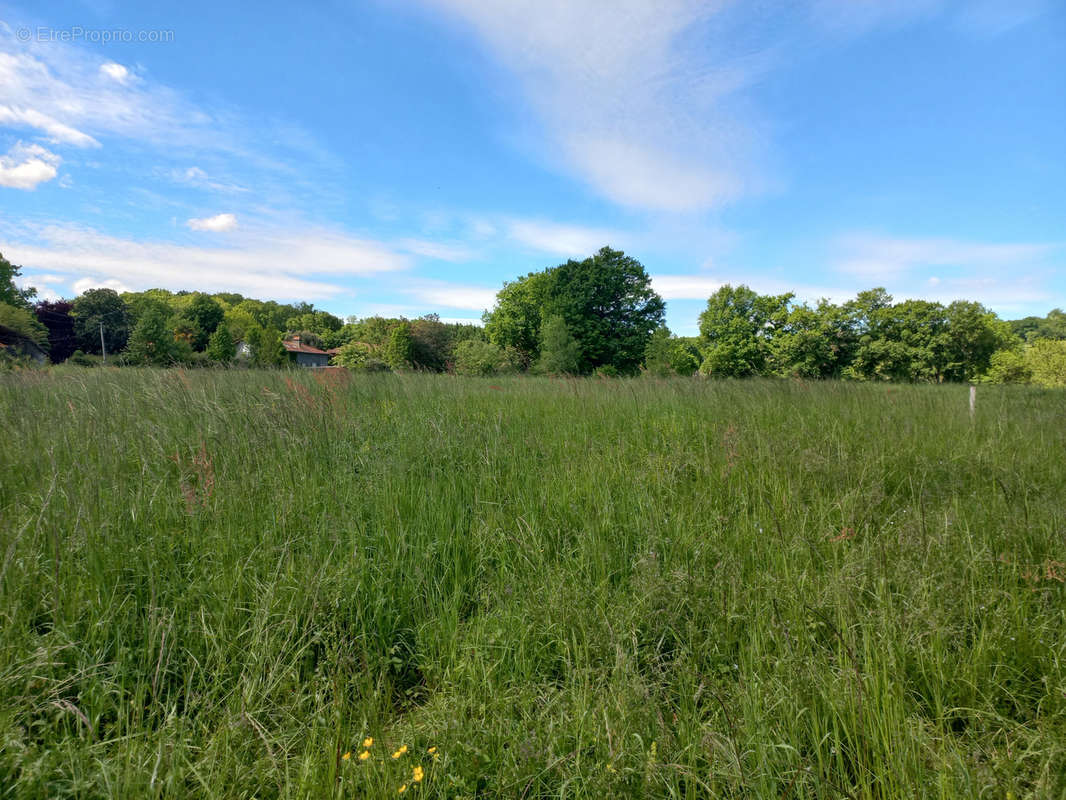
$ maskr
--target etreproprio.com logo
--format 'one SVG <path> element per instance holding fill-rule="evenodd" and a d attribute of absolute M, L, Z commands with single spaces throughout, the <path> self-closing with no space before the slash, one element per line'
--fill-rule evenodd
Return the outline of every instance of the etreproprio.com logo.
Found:
<path fill-rule="evenodd" d="M 63 28 L 41 26 L 33 27 L 23 26 L 16 29 L 16 38 L 22 42 L 48 42 L 104 44 L 117 43 L 169 43 L 174 41 L 174 31 L 161 29 L 151 30 L 142 30 L 115 28 L 107 29 L 74 26 Z"/>

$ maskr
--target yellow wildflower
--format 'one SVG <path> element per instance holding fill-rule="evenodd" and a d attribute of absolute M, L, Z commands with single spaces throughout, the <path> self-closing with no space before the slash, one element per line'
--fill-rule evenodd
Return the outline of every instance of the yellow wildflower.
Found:
<path fill-rule="evenodd" d="M 365 749 L 370 748 L 373 744 L 373 738 L 369 737 L 364 739 L 362 744 Z"/>
<path fill-rule="evenodd" d="M 437 752 L 437 748 L 438 747 L 435 746 L 428 748 L 427 752 L 432 755 L 436 753 Z"/>
<path fill-rule="evenodd" d="M 405 784 L 401 785 L 398 790 L 397 792 L 398 794 L 402 794 L 406 792 L 408 787 L 409 786 L 405 783 Z"/>
<path fill-rule="evenodd" d="M 399 758 L 406 753 L 408 749 L 406 745 L 402 745 L 399 749 L 394 752 L 391 757 L 394 759 L 398 759 Z"/>
<path fill-rule="evenodd" d="M 359 754 L 359 758 L 362 762 L 363 761 L 367 760 L 370 756 L 370 755 L 369 751 L 365 750 Z"/>
<path fill-rule="evenodd" d="M 341 759 L 346 761 L 349 760 L 351 756 L 351 752 L 349 751 L 342 755 Z"/>
<path fill-rule="evenodd" d="M 424 771 L 421 765 L 414 767 L 412 771 L 412 778 L 413 782 L 417 783 L 422 781 L 424 777 Z"/>

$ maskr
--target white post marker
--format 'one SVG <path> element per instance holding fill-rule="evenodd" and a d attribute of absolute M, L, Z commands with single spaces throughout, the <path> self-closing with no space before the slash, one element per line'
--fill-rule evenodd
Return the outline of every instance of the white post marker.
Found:
<path fill-rule="evenodd" d="M 969 412 L 971 420 L 974 418 L 975 410 L 976 386 L 972 385 L 969 388 Z"/>

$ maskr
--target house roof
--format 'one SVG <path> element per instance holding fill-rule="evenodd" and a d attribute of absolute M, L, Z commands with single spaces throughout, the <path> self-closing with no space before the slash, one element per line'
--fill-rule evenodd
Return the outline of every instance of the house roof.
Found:
<path fill-rule="evenodd" d="M 304 344 L 298 340 L 284 340 L 283 345 L 287 351 L 292 352 L 324 355 L 328 355 L 325 351 Z"/>

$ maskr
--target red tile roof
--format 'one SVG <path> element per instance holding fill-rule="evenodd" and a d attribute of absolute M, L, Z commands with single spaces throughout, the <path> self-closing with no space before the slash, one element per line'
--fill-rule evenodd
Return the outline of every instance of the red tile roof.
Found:
<path fill-rule="evenodd" d="M 297 339 L 295 340 L 284 340 L 283 345 L 287 351 L 291 352 L 315 354 L 328 355 L 325 351 L 304 344 Z"/>

